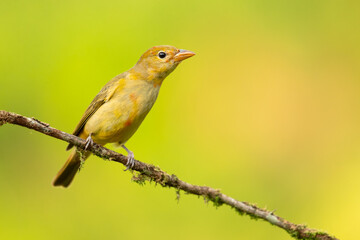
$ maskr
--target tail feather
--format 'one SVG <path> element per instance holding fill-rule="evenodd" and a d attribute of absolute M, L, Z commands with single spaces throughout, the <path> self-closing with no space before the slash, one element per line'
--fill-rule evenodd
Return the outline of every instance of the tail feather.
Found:
<path fill-rule="evenodd" d="M 65 164 L 60 170 L 56 176 L 53 182 L 54 187 L 55 186 L 59 186 L 68 187 L 72 181 L 79 169 L 81 164 L 80 155 L 80 153 L 75 149 L 71 154 L 67 160 Z M 84 160 L 90 156 L 90 152 L 87 152 L 82 155 L 83 160 Z"/>

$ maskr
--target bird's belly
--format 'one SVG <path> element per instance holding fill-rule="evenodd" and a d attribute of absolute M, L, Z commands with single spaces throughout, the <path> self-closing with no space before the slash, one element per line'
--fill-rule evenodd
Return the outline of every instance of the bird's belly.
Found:
<path fill-rule="evenodd" d="M 134 134 L 152 107 L 156 99 L 157 93 L 155 96 L 138 93 L 130 93 L 132 94 L 116 96 L 100 107 L 88 121 L 84 128 L 85 134 L 92 134 L 92 138 L 95 142 L 100 144 L 113 143 L 115 142 L 123 144 Z"/>

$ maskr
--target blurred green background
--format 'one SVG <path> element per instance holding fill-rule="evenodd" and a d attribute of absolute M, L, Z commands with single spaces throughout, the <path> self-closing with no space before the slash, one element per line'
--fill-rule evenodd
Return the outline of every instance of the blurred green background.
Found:
<path fill-rule="evenodd" d="M 325 230 L 341 239 L 360 239 L 358 225 L 360 221 L 360 100 L 360 28 L 359 1 L 226 1 L 123 1 L 47 0 L 21 1 L 0 1 L 0 108 L 42 120 L 63 131 L 72 132 L 91 100 L 108 80 L 133 66 L 144 51 L 155 45 L 166 44 L 194 51 L 197 55 L 181 64 L 165 81 L 156 104 L 140 128 L 127 145 L 134 152 L 137 159 L 160 166 L 164 170 L 194 184 L 204 184 L 220 189 L 238 200 L 252 202 L 272 210 L 276 209 L 277 214 L 295 223 L 304 223 L 313 228 Z M 228 207 L 215 208 L 196 197 L 182 194 L 178 204 L 175 190 L 147 184 L 143 187 L 130 181 L 131 173 L 122 171 L 124 166 L 94 157 L 90 158 L 69 189 L 53 188 L 51 181 L 70 153 L 65 151 L 66 143 L 17 126 L 5 125 L 0 128 L 0 239 L 256 239 L 291 239 L 287 233 L 265 222 L 238 215 Z"/>

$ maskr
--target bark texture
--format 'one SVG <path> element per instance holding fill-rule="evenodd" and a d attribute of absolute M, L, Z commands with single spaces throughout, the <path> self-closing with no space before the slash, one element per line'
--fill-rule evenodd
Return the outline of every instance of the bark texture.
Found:
<path fill-rule="evenodd" d="M 220 206 L 224 204 L 229 206 L 242 215 L 248 215 L 252 218 L 257 219 L 261 219 L 268 222 L 273 225 L 281 228 L 288 232 L 293 237 L 297 239 L 328 240 L 335 240 L 338 239 L 322 231 L 311 229 L 304 225 L 292 223 L 274 214 L 275 212 L 260 208 L 253 204 L 236 200 L 233 198 L 224 194 L 219 190 L 206 186 L 200 186 L 191 184 L 183 181 L 174 175 L 169 174 L 157 167 L 135 160 L 135 164 L 132 170 L 135 171 L 132 180 L 141 184 L 147 181 L 154 182 L 164 187 L 170 187 L 175 189 L 179 192 L 181 190 L 188 193 L 204 197 L 205 200 L 213 202 L 216 207 Z M 47 135 L 67 142 L 77 147 L 80 151 L 84 149 L 86 141 L 78 137 L 51 127 L 47 124 L 36 119 L 23 116 L 18 114 L 0 110 L 0 126 L 7 123 L 18 125 L 29 128 Z M 121 154 L 96 144 L 92 144 L 87 150 L 102 158 L 120 163 L 126 165 L 127 161 L 127 157 Z"/>

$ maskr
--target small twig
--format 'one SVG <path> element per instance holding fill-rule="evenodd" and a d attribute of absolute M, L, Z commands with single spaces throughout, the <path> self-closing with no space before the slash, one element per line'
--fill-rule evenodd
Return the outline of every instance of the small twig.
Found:
<path fill-rule="evenodd" d="M 256 205 L 245 202 L 238 201 L 222 193 L 218 190 L 205 186 L 192 185 L 179 179 L 174 175 L 170 175 L 157 167 L 136 160 L 133 169 L 138 172 L 136 176 L 134 176 L 133 180 L 142 184 L 146 181 L 152 181 L 165 187 L 171 187 L 176 189 L 177 193 L 181 190 L 188 193 L 204 197 L 205 201 L 212 201 L 216 207 L 225 204 L 235 209 L 238 213 L 248 215 L 252 218 L 264 220 L 287 231 L 293 237 L 297 239 L 337 240 L 338 239 L 324 232 L 308 228 L 304 225 L 294 224 L 274 214 L 274 211 L 270 211 L 257 207 Z M 47 124 L 35 119 L 22 116 L 17 114 L 4 111 L 0 111 L 0 126 L 5 123 L 9 123 L 29 128 L 58 139 L 65 141 L 74 145 L 80 149 L 84 149 L 85 145 L 85 140 L 73 135 L 61 131 L 51 127 Z M 96 144 L 91 144 L 87 150 L 102 158 L 120 163 L 126 166 L 127 158 L 123 155 Z"/>

